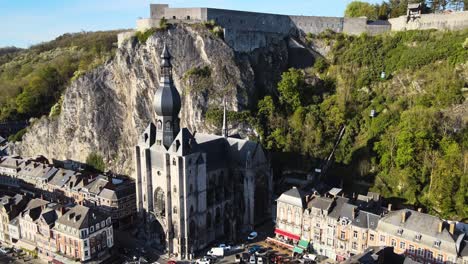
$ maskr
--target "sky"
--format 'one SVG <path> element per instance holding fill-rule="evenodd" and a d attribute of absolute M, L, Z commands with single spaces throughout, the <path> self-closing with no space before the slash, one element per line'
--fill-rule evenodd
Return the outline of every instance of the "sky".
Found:
<path fill-rule="evenodd" d="M 134 28 L 136 24 L 136 19 L 149 17 L 149 3 L 166 3 L 173 7 L 211 7 L 249 11 L 296 15 L 342 16 L 346 5 L 352 0 L 165 0 L 44 0 L 0 0 L 0 47 L 13 46 L 25 48 L 38 43 L 51 40 L 65 33 L 118 29 L 127 29 Z M 381 0 L 367 0 L 367 2 L 374 3 L 381 2 Z"/>

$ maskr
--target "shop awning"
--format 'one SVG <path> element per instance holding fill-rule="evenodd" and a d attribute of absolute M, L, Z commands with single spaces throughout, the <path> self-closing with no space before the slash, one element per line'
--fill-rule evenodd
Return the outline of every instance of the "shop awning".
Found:
<path fill-rule="evenodd" d="M 275 233 L 286 237 L 294 240 L 300 240 L 300 236 L 278 229 L 275 229 Z"/>
<path fill-rule="evenodd" d="M 309 241 L 301 239 L 298 244 L 298 246 L 304 249 L 307 249 L 309 244 Z"/>
<path fill-rule="evenodd" d="M 304 249 L 301 248 L 296 246 L 295 248 L 294 246 L 293 252 L 301 254 L 304 252 Z"/>

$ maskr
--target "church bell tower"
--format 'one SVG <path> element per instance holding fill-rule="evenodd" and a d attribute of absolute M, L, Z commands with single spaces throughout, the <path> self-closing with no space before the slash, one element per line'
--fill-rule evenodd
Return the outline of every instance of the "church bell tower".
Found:
<path fill-rule="evenodd" d="M 160 76 L 159 87 L 155 93 L 154 98 L 154 107 L 157 115 L 156 128 L 157 126 L 156 143 L 158 145 L 163 145 L 167 150 L 179 132 L 180 128 L 179 124 L 180 122 L 178 117 L 181 107 L 181 99 L 179 94 L 173 83 L 172 74 L 171 56 L 165 44 L 161 56 L 161 60 L 160 69 L 161 67 Z"/>

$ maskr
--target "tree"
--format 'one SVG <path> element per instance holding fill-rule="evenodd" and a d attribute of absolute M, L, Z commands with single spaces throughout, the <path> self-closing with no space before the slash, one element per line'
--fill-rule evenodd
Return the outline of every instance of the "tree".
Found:
<path fill-rule="evenodd" d="M 371 20 L 376 20 L 377 18 L 377 12 L 376 7 L 368 3 L 364 2 L 356 1 L 354 1 L 347 5 L 345 12 L 345 17 L 360 17 L 364 16 Z"/>
<path fill-rule="evenodd" d="M 290 112 L 294 112 L 297 108 L 301 106 L 305 96 L 304 96 L 308 87 L 305 81 L 305 77 L 303 71 L 291 67 L 288 71 L 283 73 L 281 81 L 278 84 L 278 90 L 280 94 L 280 101 Z"/>
<path fill-rule="evenodd" d="M 99 154 L 95 152 L 91 152 L 88 156 L 86 160 L 86 164 L 90 166 L 92 168 L 100 172 L 104 172 L 105 168 L 105 164 L 102 156 Z"/>

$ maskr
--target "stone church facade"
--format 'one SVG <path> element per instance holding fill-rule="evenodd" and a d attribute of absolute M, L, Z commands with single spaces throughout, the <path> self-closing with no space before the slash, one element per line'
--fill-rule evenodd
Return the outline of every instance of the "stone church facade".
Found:
<path fill-rule="evenodd" d="M 176 255 L 181 259 L 189 258 L 191 254 L 206 247 L 210 242 L 220 238 L 237 240 L 239 231 L 251 231 L 255 225 L 270 217 L 271 211 L 272 176 L 269 163 L 262 147 L 256 142 L 227 136 L 227 131 L 225 122 L 222 136 L 197 133 L 193 133 L 186 128 L 180 128 L 178 115 L 181 108 L 181 98 L 173 83 L 171 57 L 165 45 L 160 62 L 161 70 L 159 86 L 154 96 L 154 106 L 157 116 L 156 124 L 150 123 L 141 136 L 135 150 L 137 198 L 137 210 L 142 221 L 147 228 L 147 235 L 165 245 L 169 253 Z"/>

